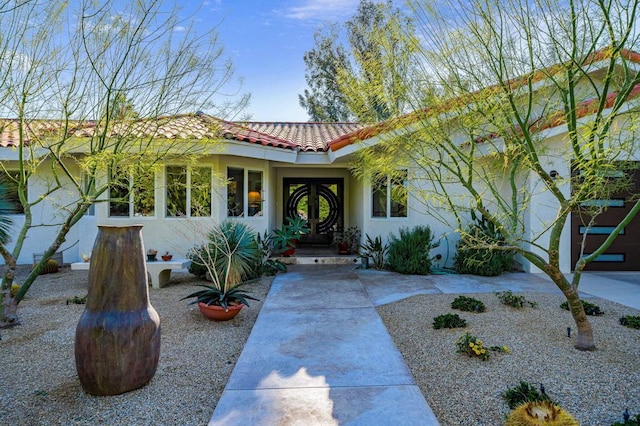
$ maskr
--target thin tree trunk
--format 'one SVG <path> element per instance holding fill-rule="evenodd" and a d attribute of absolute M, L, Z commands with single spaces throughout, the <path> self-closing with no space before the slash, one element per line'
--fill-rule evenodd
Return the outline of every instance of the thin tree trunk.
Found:
<path fill-rule="evenodd" d="M 552 272 L 547 271 L 548 274 L 563 293 L 567 300 L 569 309 L 577 328 L 577 338 L 575 348 L 584 351 L 591 351 L 596 349 L 592 327 L 588 319 L 576 288 L 571 285 L 560 271 L 556 269 Z"/>

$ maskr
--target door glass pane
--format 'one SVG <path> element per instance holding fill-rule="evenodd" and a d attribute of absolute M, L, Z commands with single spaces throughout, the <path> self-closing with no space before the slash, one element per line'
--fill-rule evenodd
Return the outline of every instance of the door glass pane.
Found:
<path fill-rule="evenodd" d="M 186 206 L 187 182 L 187 174 L 186 167 L 182 166 L 170 166 L 166 168 L 166 200 L 167 204 L 166 209 L 166 215 L 169 217 L 185 216 L 187 210 Z"/>
<path fill-rule="evenodd" d="M 295 206 L 295 210 L 296 214 L 306 220 L 310 219 L 309 218 L 309 195 L 307 191 L 303 194 L 298 196 L 298 201 Z M 306 186 L 303 184 L 293 184 L 289 186 L 289 196 L 293 195 L 296 191 Z"/>
<path fill-rule="evenodd" d="M 190 199 L 191 207 L 190 211 L 192 216 L 211 216 L 211 179 L 212 175 L 210 167 L 195 167 L 191 169 L 191 186 Z"/>

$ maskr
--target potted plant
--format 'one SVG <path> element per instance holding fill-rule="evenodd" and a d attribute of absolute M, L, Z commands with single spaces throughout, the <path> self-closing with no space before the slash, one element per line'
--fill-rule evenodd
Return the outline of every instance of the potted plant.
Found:
<path fill-rule="evenodd" d="M 293 256 L 299 237 L 309 232 L 308 222 L 300 216 L 296 216 L 292 218 L 290 216 L 283 225 L 281 229 L 277 229 L 273 231 L 272 242 L 274 246 L 274 252 L 281 256 Z"/>
<path fill-rule="evenodd" d="M 205 288 L 180 299 L 196 298 L 189 304 L 197 304 L 201 312 L 209 319 L 221 321 L 233 318 L 245 306 L 249 306 L 248 300 L 257 300 L 241 287 L 246 283 L 246 277 L 250 276 L 253 267 L 259 260 L 261 255 L 256 242 L 255 232 L 243 223 L 227 220 L 215 226 L 208 234 L 208 242 L 191 249 L 187 256 L 192 262 L 206 271 L 206 277 L 212 285 L 198 285 Z"/>
<path fill-rule="evenodd" d="M 157 250 L 151 249 L 150 248 L 147 252 L 147 261 L 151 262 L 152 261 L 156 261 L 157 259 Z"/>
<path fill-rule="evenodd" d="M 164 253 L 166 254 L 161 255 L 162 260 L 164 261 L 168 261 L 172 260 L 172 253 L 171 255 L 168 251 Z"/>
<path fill-rule="evenodd" d="M 334 232 L 333 237 L 332 245 L 337 246 L 339 254 L 345 254 L 358 253 L 360 244 L 361 233 L 357 226 L 351 226 L 342 231 L 339 230 Z"/>

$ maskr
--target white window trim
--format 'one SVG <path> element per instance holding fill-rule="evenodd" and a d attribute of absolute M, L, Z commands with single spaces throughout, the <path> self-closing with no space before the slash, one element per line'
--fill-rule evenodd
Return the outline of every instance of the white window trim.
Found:
<path fill-rule="evenodd" d="M 391 176 L 387 173 L 385 176 L 386 184 L 385 182 L 386 196 L 386 205 L 385 209 L 386 215 L 384 216 L 373 216 L 373 209 L 374 185 L 372 178 L 371 182 L 369 194 L 370 194 L 370 201 L 369 205 L 370 211 L 370 220 L 404 220 L 408 219 L 409 215 L 409 198 L 408 190 L 409 184 L 406 185 L 407 189 L 406 207 L 407 213 L 405 216 L 391 216 L 391 204 L 392 200 L 391 193 Z M 408 179 L 408 169 L 398 169 L 407 172 L 407 181 Z"/>
<path fill-rule="evenodd" d="M 214 215 L 214 169 L 212 165 L 198 165 L 194 166 L 182 164 L 166 164 L 163 170 L 164 176 L 164 187 L 165 189 L 162 194 L 164 200 L 163 209 L 163 217 L 167 219 L 180 219 L 184 218 L 195 219 L 211 219 Z M 168 184 L 167 180 L 168 176 L 167 169 L 170 167 L 181 167 L 185 168 L 187 173 L 186 186 L 186 203 L 184 216 L 171 216 L 167 215 L 167 200 L 168 202 L 167 191 Z M 210 212 L 208 216 L 191 216 L 191 182 L 192 170 L 195 168 L 208 168 L 210 171 Z"/>
<path fill-rule="evenodd" d="M 148 220 L 157 218 L 158 212 L 157 184 L 156 186 L 157 173 L 153 171 L 154 177 L 153 175 L 154 189 L 153 187 L 154 195 L 153 197 L 154 201 L 154 215 L 142 215 L 136 216 L 135 211 L 134 198 L 135 194 L 133 190 L 133 172 L 130 172 L 128 177 L 129 189 L 128 200 L 129 212 L 128 216 L 111 216 L 111 186 L 107 191 L 108 195 L 107 210 L 107 217 L 111 220 L 122 220 L 133 219 Z"/>
<path fill-rule="evenodd" d="M 225 170 L 227 183 L 229 179 L 229 175 L 228 173 L 229 169 L 243 169 L 243 186 L 242 190 L 243 198 L 243 211 L 241 216 L 229 216 L 228 199 L 229 195 L 228 190 L 228 182 L 225 186 L 225 217 L 229 219 L 247 220 L 245 219 L 254 220 L 264 218 L 264 214 L 267 196 L 267 192 L 265 184 L 265 171 L 264 169 L 228 164 Z M 248 197 L 249 173 L 252 172 L 258 172 L 262 174 L 261 197 L 261 205 L 263 214 L 260 216 L 249 216 L 249 202 Z"/>

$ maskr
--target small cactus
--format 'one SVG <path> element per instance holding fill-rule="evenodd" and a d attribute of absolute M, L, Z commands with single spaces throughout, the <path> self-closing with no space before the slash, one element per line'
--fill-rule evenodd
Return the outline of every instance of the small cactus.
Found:
<path fill-rule="evenodd" d="M 45 264 L 41 272 L 40 271 L 40 275 L 58 272 L 59 268 L 58 262 L 52 259 L 49 259 Z"/>
<path fill-rule="evenodd" d="M 12 284 L 11 287 L 10 291 L 10 295 L 11 297 L 15 297 L 15 296 L 18 292 L 20 290 L 21 286 L 20 284 Z"/>
<path fill-rule="evenodd" d="M 525 403 L 514 409 L 509 415 L 504 426 L 580 426 L 576 419 L 560 407 L 548 401 L 535 401 Z"/>

